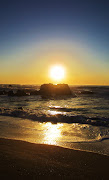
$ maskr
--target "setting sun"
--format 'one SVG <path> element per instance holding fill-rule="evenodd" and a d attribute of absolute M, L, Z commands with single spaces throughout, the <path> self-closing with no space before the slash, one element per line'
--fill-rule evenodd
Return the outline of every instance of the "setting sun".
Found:
<path fill-rule="evenodd" d="M 59 65 L 55 65 L 57 66 L 53 66 L 50 70 L 50 77 L 54 80 L 58 81 L 62 80 L 65 76 L 65 71 L 63 67 Z"/>

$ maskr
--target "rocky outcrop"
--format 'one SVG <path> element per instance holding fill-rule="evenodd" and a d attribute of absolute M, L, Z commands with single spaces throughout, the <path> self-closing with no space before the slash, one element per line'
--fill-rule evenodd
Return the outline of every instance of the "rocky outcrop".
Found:
<path fill-rule="evenodd" d="M 39 91 L 35 90 L 36 91 L 32 91 L 31 90 L 30 95 L 39 95 L 40 94 Z"/>
<path fill-rule="evenodd" d="M 0 90 L 0 95 L 5 95 L 6 93 L 5 89 L 4 91 L 3 89 L 1 92 Z"/>
<path fill-rule="evenodd" d="M 17 92 L 15 94 L 11 89 L 8 93 L 8 96 L 28 96 L 28 94 L 23 90 L 17 90 Z"/>
<path fill-rule="evenodd" d="M 11 89 L 8 93 L 8 96 L 14 96 L 14 94 L 12 90 Z"/>
<path fill-rule="evenodd" d="M 90 94 L 94 94 L 94 92 L 93 91 L 83 90 L 85 91 L 81 91 L 80 94 L 86 94 L 86 95 Z"/>
<path fill-rule="evenodd" d="M 17 90 L 16 94 L 14 95 L 19 96 L 27 96 L 27 93 L 23 90 Z"/>
<path fill-rule="evenodd" d="M 42 86 L 41 84 L 40 91 L 40 95 L 45 96 L 50 96 L 54 97 L 63 96 L 75 96 L 71 91 L 68 85 L 69 84 L 59 84 L 55 85 L 51 84 L 43 84 Z"/>
<path fill-rule="evenodd" d="M 55 98 L 72 97 L 76 97 L 74 93 L 73 93 L 68 85 L 69 84 L 59 84 L 55 85 L 51 84 L 44 84 L 40 86 L 40 90 L 39 91 L 37 90 L 31 90 L 29 91 L 21 89 L 18 89 L 16 93 L 14 92 L 13 91 L 13 90 L 8 91 L 8 96 L 20 96 L 35 95 L 41 95 L 43 99 L 44 98 L 48 98 L 47 99 L 52 97 Z"/>

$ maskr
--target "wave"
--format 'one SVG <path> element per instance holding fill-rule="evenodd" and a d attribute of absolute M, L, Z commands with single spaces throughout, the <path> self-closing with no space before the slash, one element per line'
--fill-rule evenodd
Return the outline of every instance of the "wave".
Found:
<path fill-rule="evenodd" d="M 87 109 L 83 108 L 69 108 L 55 107 L 50 107 L 51 111 L 52 110 L 63 112 L 67 112 L 78 111 L 87 111 Z"/>
<path fill-rule="evenodd" d="M 17 117 L 19 118 L 28 119 L 34 121 L 43 122 L 60 123 L 74 123 L 87 124 L 95 126 L 100 126 L 109 127 L 109 119 L 104 117 L 89 117 L 82 115 L 71 115 L 71 116 L 64 114 L 54 114 L 56 115 L 46 114 L 42 113 L 42 114 L 33 113 L 32 111 L 25 110 L 22 108 L 16 109 L 0 108 L 0 115 L 5 116 Z M 62 111 L 66 109 L 64 108 L 60 110 L 62 110 Z"/>
<path fill-rule="evenodd" d="M 109 136 L 107 137 L 102 137 L 99 139 L 97 138 L 92 140 L 82 141 L 72 142 L 74 141 L 70 142 L 72 141 L 68 142 L 65 143 L 68 143 L 76 144 L 80 143 L 78 144 L 86 143 L 90 144 L 89 143 L 101 142 L 107 140 L 109 140 Z"/>

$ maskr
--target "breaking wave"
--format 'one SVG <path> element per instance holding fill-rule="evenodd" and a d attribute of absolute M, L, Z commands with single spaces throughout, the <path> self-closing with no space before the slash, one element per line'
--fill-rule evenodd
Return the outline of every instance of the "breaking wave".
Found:
<path fill-rule="evenodd" d="M 69 112 L 73 110 L 77 110 L 76 111 L 79 109 L 72 108 L 66 109 L 68 108 L 53 108 L 55 107 L 53 107 L 49 109 L 53 110 L 55 109 L 54 114 L 50 114 L 44 113 L 39 114 L 35 112 L 35 113 L 29 110 L 25 110 L 21 107 L 17 109 L 0 108 L 0 115 L 5 116 L 17 117 L 19 118 L 28 119 L 34 121 L 43 122 L 60 123 L 74 123 L 87 124 L 96 126 L 100 126 L 109 127 L 109 119 L 104 117 L 90 117 L 82 115 L 72 115 L 56 113 L 56 112 L 61 111 L 65 111 Z M 79 110 L 80 112 L 80 109 Z M 83 109 L 82 110 L 83 112 Z"/>

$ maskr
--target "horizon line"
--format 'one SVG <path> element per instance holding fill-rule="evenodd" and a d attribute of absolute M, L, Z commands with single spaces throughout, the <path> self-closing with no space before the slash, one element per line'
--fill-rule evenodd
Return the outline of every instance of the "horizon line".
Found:
<path fill-rule="evenodd" d="M 22 84 L 18 83 L 5 83 L 7 84 L 3 83 L 0 83 L 0 85 L 26 85 L 24 86 L 29 85 L 39 86 L 43 84 L 68 84 L 70 86 L 109 86 L 109 84 L 105 84 L 103 85 L 101 84 L 102 85 L 94 84 L 75 84 L 61 83 L 48 83 L 34 84 L 29 84 L 31 83 L 27 84 L 24 84 L 20 83 Z"/>

